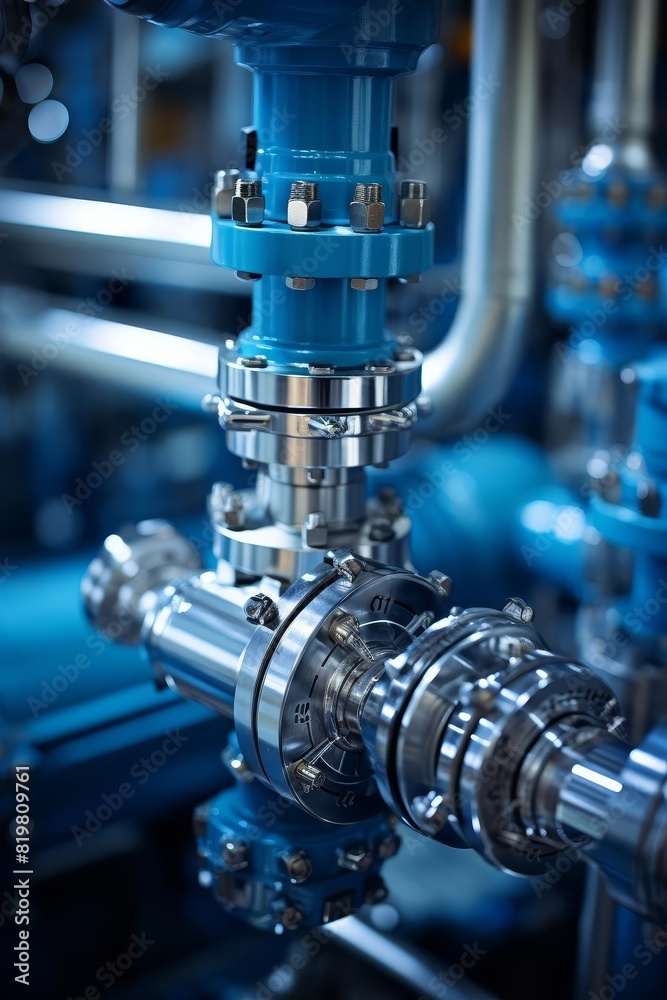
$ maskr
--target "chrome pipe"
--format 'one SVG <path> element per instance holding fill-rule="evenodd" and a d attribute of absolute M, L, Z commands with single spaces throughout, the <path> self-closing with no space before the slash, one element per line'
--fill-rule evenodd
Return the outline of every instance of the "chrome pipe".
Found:
<path fill-rule="evenodd" d="M 424 423 L 425 429 L 453 436 L 474 426 L 503 396 L 511 381 L 524 346 L 534 285 L 535 225 L 521 221 L 526 201 L 534 190 L 537 155 L 539 4 L 534 0 L 474 0 L 475 41 L 471 73 L 472 84 L 483 77 L 497 84 L 486 99 L 480 100 L 471 117 L 467 175 L 467 194 L 462 273 L 463 297 L 452 326 L 442 343 L 425 358 L 423 392 L 433 400 L 433 415 Z"/>
<path fill-rule="evenodd" d="M 628 167 L 637 169 L 648 168 L 651 163 L 649 140 L 654 118 L 653 91 L 658 32 L 659 5 L 657 0 L 600 0 L 598 7 L 598 31 L 596 43 L 595 70 L 589 116 L 589 128 L 591 137 L 602 134 L 611 121 L 623 125 L 618 144 L 618 158 Z"/>

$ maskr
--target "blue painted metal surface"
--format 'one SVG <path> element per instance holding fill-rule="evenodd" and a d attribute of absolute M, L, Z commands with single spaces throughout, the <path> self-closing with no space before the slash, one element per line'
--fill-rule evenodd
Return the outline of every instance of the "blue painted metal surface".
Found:
<path fill-rule="evenodd" d="M 437 5 L 431 0 L 416 0 L 403 4 L 375 0 L 361 5 L 355 0 L 323 5 L 292 3 L 277 5 L 260 0 L 237 6 L 194 0 L 166 4 L 150 0 L 128 0 L 114 5 L 150 20 L 235 41 L 237 61 L 254 72 L 254 127 L 257 145 L 251 176 L 262 179 L 266 208 L 265 224 L 255 227 L 239 226 L 227 219 L 213 218 L 212 259 L 236 271 L 262 275 L 253 288 L 253 326 L 238 339 L 241 355 L 262 355 L 280 364 L 312 361 L 352 369 L 389 357 L 394 343 L 384 330 L 387 278 L 420 274 L 433 264 L 434 231 L 432 225 L 420 230 L 403 228 L 397 223 L 396 162 L 390 148 L 394 76 L 414 69 L 420 52 L 436 37 Z M 385 210 L 385 228 L 380 232 L 354 232 L 348 225 L 356 183 L 380 183 Z M 315 180 L 322 205 L 322 226 L 308 232 L 292 230 L 286 222 L 291 183 Z M 314 277 L 316 286 L 306 292 L 285 287 L 285 276 Z M 378 278 L 380 286 L 371 292 L 350 289 L 349 278 Z"/>
<path fill-rule="evenodd" d="M 550 479 L 551 473 L 542 449 L 521 438 L 504 434 L 493 437 L 493 430 L 478 429 L 474 434 L 462 438 L 452 446 L 417 445 L 406 457 L 392 464 L 388 471 L 369 471 L 369 481 L 372 491 L 382 486 L 393 486 L 402 498 L 404 510 L 412 519 L 412 557 L 417 569 L 425 574 L 436 568 L 450 575 L 454 582 L 453 600 L 456 605 L 471 606 L 502 604 L 508 594 L 525 586 L 531 567 L 528 560 L 517 556 L 515 529 L 519 509 Z"/>
<path fill-rule="evenodd" d="M 591 499 L 591 521 L 602 537 L 614 546 L 632 551 L 634 560 L 630 593 L 615 598 L 615 606 L 619 614 L 638 636 L 658 637 L 667 630 L 667 353 L 664 351 L 637 365 L 635 371 L 639 383 L 634 448 L 627 457 L 614 463 L 621 493 L 613 501 L 602 493 Z"/>
<path fill-rule="evenodd" d="M 249 897 L 258 896 L 256 885 L 263 885 L 267 900 L 273 900 L 267 908 L 258 898 L 258 912 L 253 912 L 252 903 L 230 907 L 236 915 L 263 929 L 281 931 L 280 914 L 288 907 L 295 907 L 303 917 L 298 926 L 315 926 L 351 913 L 360 907 L 369 895 L 382 894 L 382 883 L 378 874 L 389 843 L 391 852 L 397 850 L 399 841 L 382 816 L 344 827 L 325 824 L 306 815 L 293 803 L 255 780 L 249 783 L 241 781 L 196 809 L 195 818 L 203 885 L 209 884 L 224 906 L 237 892 L 245 903 L 244 887 L 256 886 Z M 306 855 L 313 871 L 302 881 L 290 880 L 284 859 L 300 851 Z M 222 857 L 223 846 L 229 842 L 245 844 L 247 865 L 237 870 L 229 869 Z M 356 872 L 341 864 L 345 845 L 365 848 L 368 856 Z"/>

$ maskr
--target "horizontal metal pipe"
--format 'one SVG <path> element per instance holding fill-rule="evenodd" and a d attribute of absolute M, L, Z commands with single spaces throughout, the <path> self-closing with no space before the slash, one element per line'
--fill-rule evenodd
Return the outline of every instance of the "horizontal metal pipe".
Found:
<path fill-rule="evenodd" d="M 246 620 L 243 608 L 249 594 L 241 589 L 220 583 L 211 571 L 181 580 L 164 592 L 162 602 L 147 618 L 144 625 L 144 643 L 156 671 L 172 689 L 229 717 L 233 715 L 233 704 L 240 656 L 255 627 Z"/>

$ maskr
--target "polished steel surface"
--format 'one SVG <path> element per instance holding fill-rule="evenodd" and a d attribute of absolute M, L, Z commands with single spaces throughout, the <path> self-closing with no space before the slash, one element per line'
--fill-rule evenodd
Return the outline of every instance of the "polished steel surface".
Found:
<path fill-rule="evenodd" d="M 521 225 L 527 194 L 535 189 L 538 141 L 538 60 L 540 3 L 536 0 L 474 0 L 475 39 L 471 78 L 475 82 L 488 75 L 499 84 L 486 99 L 479 101 L 471 115 L 467 173 L 466 213 L 463 246 L 462 298 L 453 323 L 443 342 L 424 358 L 423 392 L 433 401 L 433 415 L 428 425 L 450 437 L 472 429 L 501 398 L 508 388 L 524 346 L 530 320 L 529 309 L 533 293 L 536 225 Z"/>

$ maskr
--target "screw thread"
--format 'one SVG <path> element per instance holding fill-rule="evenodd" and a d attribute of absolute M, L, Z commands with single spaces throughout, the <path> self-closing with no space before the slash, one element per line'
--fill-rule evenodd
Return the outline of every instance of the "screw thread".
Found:
<path fill-rule="evenodd" d="M 381 201 L 382 193 L 382 188 L 381 184 L 373 182 L 368 184 L 360 183 L 356 184 L 354 194 L 354 201 L 366 204 L 376 203 Z"/>
<path fill-rule="evenodd" d="M 308 201 L 315 201 L 318 197 L 318 184 L 315 182 L 299 180 L 291 183 L 290 194 L 290 199 L 296 199 Z"/>
<path fill-rule="evenodd" d="M 427 183 L 421 181 L 408 179 L 402 181 L 400 187 L 400 197 L 404 198 L 419 199 L 427 197 L 428 193 Z"/>
<path fill-rule="evenodd" d="M 253 179 L 241 178 L 236 181 L 235 190 L 235 195 L 242 197 L 250 197 L 261 196 L 262 192 L 262 181 L 258 179 Z"/>

